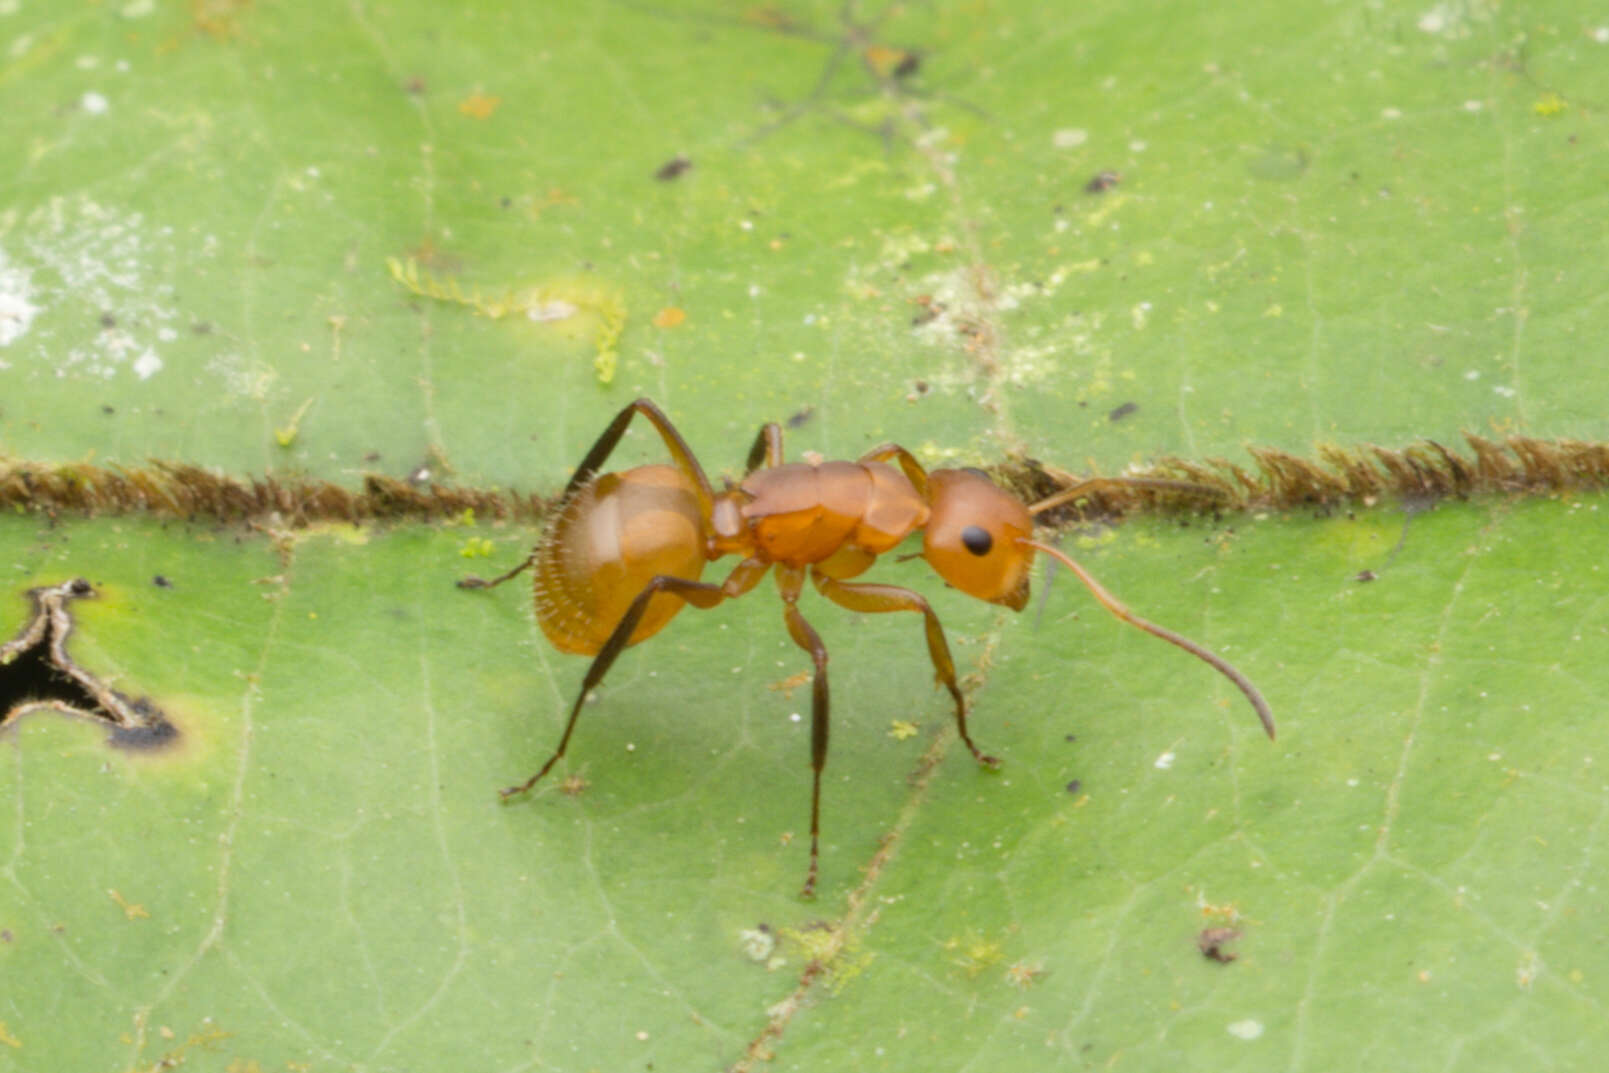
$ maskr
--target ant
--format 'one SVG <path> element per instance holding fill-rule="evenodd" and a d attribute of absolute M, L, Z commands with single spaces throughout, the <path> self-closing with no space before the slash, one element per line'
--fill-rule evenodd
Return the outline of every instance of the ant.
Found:
<path fill-rule="evenodd" d="M 1252 704 L 1271 740 L 1276 732 L 1271 711 L 1255 685 L 1223 659 L 1198 644 L 1135 615 L 1065 553 L 1033 539 L 1033 516 L 1104 483 L 1199 488 L 1186 482 L 1097 477 L 1028 507 L 977 469 L 927 469 L 896 443 L 877 446 L 854 462 L 784 463 L 781 426 L 765 423 L 750 449 L 742 480 L 717 493 L 684 439 L 657 405 L 644 397 L 623 408 L 596 441 L 564 489 L 541 542 L 521 564 L 495 579 L 463 578 L 461 588 L 490 588 L 534 568 L 534 602 L 541 629 L 557 650 L 593 656 L 555 751 L 529 780 L 501 791 L 505 799 L 527 792 L 564 756 L 582 707 L 624 648 L 656 635 L 686 604 L 707 610 L 750 591 L 774 568 L 788 634 L 813 660 L 811 846 L 803 897 L 813 897 L 817 878 L 821 781 L 829 737 L 828 653 L 797 605 L 807 578 L 827 600 L 863 614 L 908 611 L 923 615 L 927 647 L 937 680 L 953 696 L 958 734 L 980 764 L 994 769 L 1000 761 L 980 751 L 968 733 L 966 703 L 941 624 L 924 596 L 899 586 L 851 581 L 919 529 L 923 534 L 922 557 L 948 584 L 974 597 L 1021 611 L 1029 599 L 1029 570 L 1036 550 L 1065 563 L 1112 614 L 1201 658 L 1234 682 Z M 599 473 L 635 415 L 650 421 L 668 448 L 672 463 L 641 466 L 619 473 Z M 706 563 L 735 553 L 743 558 L 719 585 L 699 580 Z"/>

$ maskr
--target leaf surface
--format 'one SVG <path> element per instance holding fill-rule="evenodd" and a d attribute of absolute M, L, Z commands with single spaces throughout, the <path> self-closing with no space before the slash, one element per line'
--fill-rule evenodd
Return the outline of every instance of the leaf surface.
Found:
<path fill-rule="evenodd" d="M 12 516 L 0 530 L 12 583 L 0 635 L 22 627 L 27 587 L 88 578 L 68 649 L 83 668 L 162 706 L 183 737 L 162 752 L 111 748 L 102 727 L 37 711 L 6 730 L 0 767 L 0 964 L 0 1069 L 623 1069 L 1199 1069 L 1588 1068 L 1603 1047 L 1609 939 L 1593 899 L 1605 876 L 1603 495 L 1366 502 L 1331 510 L 1144 521 L 1065 534 L 1064 544 L 1136 610 L 1228 656 L 1267 692 L 1281 727 L 1270 746 L 1237 691 L 1202 664 L 1112 621 L 1062 572 L 1017 616 L 949 592 L 918 563 L 880 562 L 875 575 L 930 595 L 967 681 L 975 738 L 1006 764 L 984 773 L 956 743 L 913 616 L 852 616 L 814 599 L 803 607 L 832 652 L 833 742 L 824 787 L 821 899 L 800 903 L 808 831 L 809 685 L 769 593 L 680 619 L 611 672 L 555 776 L 523 801 L 497 800 L 552 750 L 583 668 L 544 645 L 523 591 L 459 592 L 454 578 L 516 563 L 535 534 L 514 524 L 281 527 L 137 517 Z M 1245 445 L 1460 443 L 1461 432 L 1601 440 L 1609 386 L 1593 343 L 1604 314 L 1606 29 L 1581 5 L 1405 8 L 927 5 L 178 5 L 0 3 L 0 133 L 16 164 L 0 182 L 0 450 L 27 465 L 167 461 L 356 485 L 363 473 L 553 493 L 613 413 L 639 394 L 661 402 L 715 478 L 736 472 L 761 422 L 784 421 L 790 450 L 846 458 L 893 439 L 936 466 L 1021 458 L 1107 473 L 1169 454 L 1247 464 Z M 642 427 L 611 466 L 663 457 Z"/>

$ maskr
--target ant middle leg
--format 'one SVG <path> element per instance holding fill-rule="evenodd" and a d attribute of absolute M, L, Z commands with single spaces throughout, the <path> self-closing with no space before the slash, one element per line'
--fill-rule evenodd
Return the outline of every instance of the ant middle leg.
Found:
<path fill-rule="evenodd" d="M 520 784 L 503 789 L 500 793 L 504 800 L 524 793 L 541 780 L 564 755 L 586 698 L 602 681 L 621 651 L 625 649 L 654 596 L 662 593 L 672 595 L 697 608 L 711 609 L 728 599 L 743 595 L 754 587 L 769 567 L 769 563 L 753 558 L 740 562 L 720 585 L 665 575 L 657 575 L 648 582 L 635 598 L 590 664 L 569 714 L 563 733 L 554 752 L 535 774 Z"/>
<path fill-rule="evenodd" d="M 913 591 L 896 586 L 872 583 L 848 583 L 812 571 L 811 578 L 816 587 L 826 598 L 847 609 L 864 613 L 881 613 L 899 611 L 914 611 L 924 615 L 927 647 L 937 681 L 948 689 L 955 703 L 955 718 L 960 737 L 977 761 L 991 769 L 999 766 L 999 759 L 981 751 L 971 739 L 966 721 L 967 708 L 965 698 L 959 686 L 953 661 L 941 623 L 925 598 Z"/>

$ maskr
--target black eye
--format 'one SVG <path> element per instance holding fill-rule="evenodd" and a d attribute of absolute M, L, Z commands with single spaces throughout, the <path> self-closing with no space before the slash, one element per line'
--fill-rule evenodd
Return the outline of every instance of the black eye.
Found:
<path fill-rule="evenodd" d="M 972 467 L 963 467 L 962 471 L 983 479 L 993 483 L 992 479 L 988 473 L 980 468 Z"/>
<path fill-rule="evenodd" d="M 984 529 L 978 526 L 967 526 L 960 534 L 961 541 L 968 551 L 977 556 L 984 556 L 991 550 L 993 541 L 991 535 Z"/>

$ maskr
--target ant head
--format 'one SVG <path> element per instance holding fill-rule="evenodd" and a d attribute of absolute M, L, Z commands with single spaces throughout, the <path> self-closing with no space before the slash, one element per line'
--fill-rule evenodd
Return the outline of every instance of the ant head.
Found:
<path fill-rule="evenodd" d="M 979 470 L 940 469 L 929 472 L 927 479 L 931 513 L 924 534 L 923 557 L 947 583 L 975 597 L 1021 611 L 1029 597 L 1029 571 L 1034 551 L 1022 542 L 1032 535 L 1033 521 L 1026 507 Z"/>

